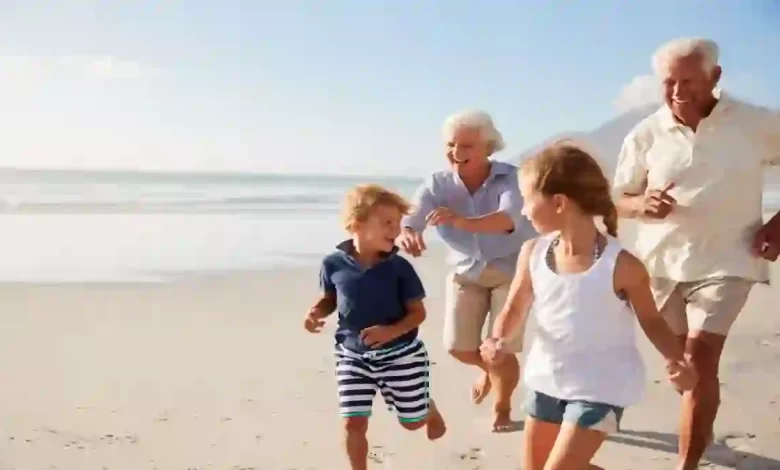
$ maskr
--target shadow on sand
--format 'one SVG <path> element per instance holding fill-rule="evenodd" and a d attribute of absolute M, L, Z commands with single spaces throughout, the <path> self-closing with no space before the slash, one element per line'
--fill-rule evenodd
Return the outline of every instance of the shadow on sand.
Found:
<path fill-rule="evenodd" d="M 743 434 L 732 434 L 719 437 L 708 449 L 704 456 L 704 460 L 723 467 L 753 470 L 780 470 L 780 461 L 758 455 L 739 449 L 740 444 L 750 442 L 750 437 Z M 675 455 L 677 451 L 677 435 L 673 434 L 648 431 L 637 431 L 625 430 L 616 435 L 608 437 L 609 441 L 626 445 L 636 446 L 669 453 Z"/>

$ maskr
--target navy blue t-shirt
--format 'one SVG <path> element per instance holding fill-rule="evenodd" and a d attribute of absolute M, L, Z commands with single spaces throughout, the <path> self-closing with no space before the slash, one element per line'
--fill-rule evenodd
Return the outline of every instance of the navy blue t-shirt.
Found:
<path fill-rule="evenodd" d="M 320 286 L 324 292 L 336 295 L 337 302 L 338 326 L 335 337 L 336 343 L 356 352 L 365 352 L 371 350 L 360 338 L 360 334 L 363 329 L 373 326 L 395 324 L 407 314 L 406 304 L 411 301 L 420 300 L 426 296 L 421 280 L 409 261 L 397 254 L 397 248 L 384 259 L 368 269 L 364 269 L 352 256 L 352 241 L 348 240 L 340 244 L 335 252 L 329 255 L 323 260 L 320 272 Z M 408 343 L 417 337 L 418 331 L 415 329 L 379 347 L 388 348 Z"/>

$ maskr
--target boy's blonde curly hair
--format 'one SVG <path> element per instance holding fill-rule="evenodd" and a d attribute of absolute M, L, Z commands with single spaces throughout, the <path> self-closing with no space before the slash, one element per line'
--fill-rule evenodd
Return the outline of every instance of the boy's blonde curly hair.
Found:
<path fill-rule="evenodd" d="M 404 215 L 408 214 L 411 209 L 411 204 L 402 196 L 379 185 L 373 184 L 362 184 L 350 190 L 345 199 L 342 209 L 342 222 L 345 229 L 350 232 L 354 231 L 354 227 L 355 223 L 366 221 L 373 212 L 379 206 L 389 206 L 397 208 Z"/>

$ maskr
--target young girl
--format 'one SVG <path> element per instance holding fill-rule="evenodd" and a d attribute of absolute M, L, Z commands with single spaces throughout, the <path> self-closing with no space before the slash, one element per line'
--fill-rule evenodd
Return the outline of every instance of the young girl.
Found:
<path fill-rule="evenodd" d="M 665 357 L 670 380 L 678 389 L 690 389 L 696 382 L 695 372 L 684 356 L 684 351 L 656 308 L 650 291 L 648 274 L 639 260 L 621 248 L 617 239 L 617 213 L 611 198 L 608 182 L 596 161 L 588 154 L 570 143 L 562 142 L 547 148 L 520 168 L 520 184 L 525 203 L 523 211 L 541 235 L 522 247 L 507 303 L 495 322 L 492 334 L 480 348 L 484 359 L 491 363 L 501 362 L 506 354 L 503 347 L 508 334 L 524 321 L 533 303 L 537 328 L 533 344 L 527 356 L 524 378 L 528 393 L 525 406 L 528 417 L 525 428 L 523 470 L 582 470 L 596 467 L 589 464 L 608 433 L 617 432 L 624 408 L 639 401 L 644 385 L 644 366 L 635 343 L 635 318 L 658 351 Z M 608 234 L 604 235 L 598 229 L 593 219 L 601 215 Z"/>

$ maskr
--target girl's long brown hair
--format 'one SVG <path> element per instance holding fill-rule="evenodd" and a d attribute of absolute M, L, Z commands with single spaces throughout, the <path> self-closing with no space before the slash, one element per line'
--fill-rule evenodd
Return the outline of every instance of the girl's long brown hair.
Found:
<path fill-rule="evenodd" d="M 602 216 L 607 233 L 613 237 L 617 237 L 618 221 L 617 210 L 612 198 L 609 182 L 597 161 L 587 152 L 568 140 L 554 143 L 523 164 L 520 171 L 533 177 L 535 190 L 546 196 L 558 194 L 564 195 L 575 202 L 585 213 L 595 216 Z"/>

